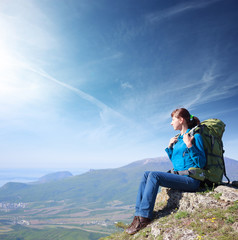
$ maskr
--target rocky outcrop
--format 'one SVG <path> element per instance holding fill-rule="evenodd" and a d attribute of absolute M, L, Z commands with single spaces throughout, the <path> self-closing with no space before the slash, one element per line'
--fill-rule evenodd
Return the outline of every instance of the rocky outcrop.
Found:
<path fill-rule="evenodd" d="M 171 240 L 182 239 L 186 240 L 199 239 L 228 239 L 226 240 L 238 239 L 238 188 L 231 185 L 220 185 L 214 189 L 195 193 L 182 192 L 166 188 L 162 188 L 157 197 L 154 210 L 154 221 L 144 229 L 132 236 L 127 235 L 126 232 L 116 233 L 104 239 L 104 240 L 115 239 L 119 240 L 134 239 L 143 240 L 141 239 L 154 240 Z"/>
<path fill-rule="evenodd" d="M 170 214 L 175 215 L 177 213 L 186 213 L 185 215 L 192 217 L 201 211 L 205 211 L 209 213 L 209 210 L 211 210 L 211 218 L 206 218 L 204 224 L 208 221 L 210 223 L 215 222 L 216 218 L 212 216 L 217 209 L 219 209 L 219 213 L 223 209 L 224 214 L 228 208 L 235 204 L 234 210 L 235 210 L 233 219 L 234 223 L 230 225 L 234 231 L 234 235 L 236 235 L 238 240 L 237 222 L 238 218 L 238 209 L 237 205 L 238 201 L 238 189 L 230 185 L 221 185 L 217 187 L 212 191 L 195 193 L 183 192 L 171 189 L 166 188 L 162 188 L 160 192 L 157 197 L 155 207 L 155 219 L 158 219 L 162 217 L 167 216 Z M 180 225 L 176 226 L 172 226 L 167 228 L 161 226 L 159 222 L 154 221 L 151 225 L 151 231 L 152 239 L 156 239 L 160 236 L 162 240 L 182 239 L 186 240 L 195 239 L 206 239 L 201 236 L 195 231 Z M 188 222 L 194 221 L 191 218 Z M 205 220 L 203 219 L 198 219 L 200 221 Z"/>
<path fill-rule="evenodd" d="M 157 216 L 160 216 L 161 205 L 165 213 L 174 211 L 175 209 L 179 211 L 186 211 L 190 213 L 194 212 L 199 208 L 224 208 L 228 206 L 232 202 L 238 201 L 238 189 L 231 186 L 224 185 L 220 185 L 213 190 L 215 191 L 210 191 L 206 193 L 202 192 L 197 193 L 183 192 L 167 188 L 162 188 L 160 193 L 157 196 L 155 207 L 155 211 L 157 212 Z M 218 201 L 218 199 L 222 200 L 224 201 Z"/>

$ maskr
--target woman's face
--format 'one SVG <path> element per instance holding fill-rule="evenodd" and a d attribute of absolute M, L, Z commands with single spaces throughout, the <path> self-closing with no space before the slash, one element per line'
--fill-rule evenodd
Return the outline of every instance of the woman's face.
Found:
<path fill-rule="evenodd" d="M 172 120 L 171 125 L 173 126 L 174 130 L 181 130 L 182 128 L 183 119 L 180 117 L 176 118 L 178 117 L 172 117 Z"/>

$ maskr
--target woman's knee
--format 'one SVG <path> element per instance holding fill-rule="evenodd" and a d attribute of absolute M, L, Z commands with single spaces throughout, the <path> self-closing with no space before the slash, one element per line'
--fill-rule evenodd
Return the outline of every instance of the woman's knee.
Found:
<path fill-rule="evenodd" d="M 152 172 L 150 171 L 145 171 L 144 173 L 144 177 L 146 177 L 147 179 L 148 175 Z"/>
<path fill-rule="evenodd" d="M 148 177 L 153 178 L 159 179 L 161 176 L 162 174 L 163 176 L 163 172 L 153 171 L 150 172 Z"/>
<path fill-rule="evenodd" d="M 146 181 L 150 173 L 150 171 L 145 171 L 143 177 L 142 176 L 142 181 Z"/>
<path fill-rule="evenodd" d="M 152 171 L 150 172 L 149 173 L 147 179 L 152 180 L 154 180 L 158 178 L 158 176 L 157 172 Z"/>
<path fill-rule="evenodd" d="M 142 182 L 147 182 L 148 178 L 149 180 L 155 182 L 153 181 L 159 182 L 161 172 L 153 171 L 145 171 L 143 176 L 142 178 Z"/>

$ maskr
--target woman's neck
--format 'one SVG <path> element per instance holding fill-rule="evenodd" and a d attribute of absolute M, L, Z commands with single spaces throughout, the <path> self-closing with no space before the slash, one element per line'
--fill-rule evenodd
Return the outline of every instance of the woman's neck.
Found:
<path fill-rule="evenodd" d="M 182 126 L 181 132 L 180 132 L 182 136 L 184 133 L 186 133 L 186 132 L 188 128 L 187 126 Z"/>

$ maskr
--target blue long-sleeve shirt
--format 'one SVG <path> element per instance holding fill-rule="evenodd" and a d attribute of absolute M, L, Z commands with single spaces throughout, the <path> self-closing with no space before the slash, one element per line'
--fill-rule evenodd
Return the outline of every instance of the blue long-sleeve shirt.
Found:
<path fill-rule="evenodd" d="M 183 140 L 183 135 L 179 135 L 176 144 L 172 147 L 164 149 L 167 153 L 169 158 L 172 162 L 174 169 L 174 171 L 178 171 L 187 170 L 191 167 L 202 168 L 204 167 L 206 163 L 206 159 L 204 150 L 203 146 L 203 142 L 202 138 L 200 134 L 195 134 L 193 144 L 191 148 L 187 147 Z M 185 132 L 187 133 L 191 129 L 189 129 Z"/>

